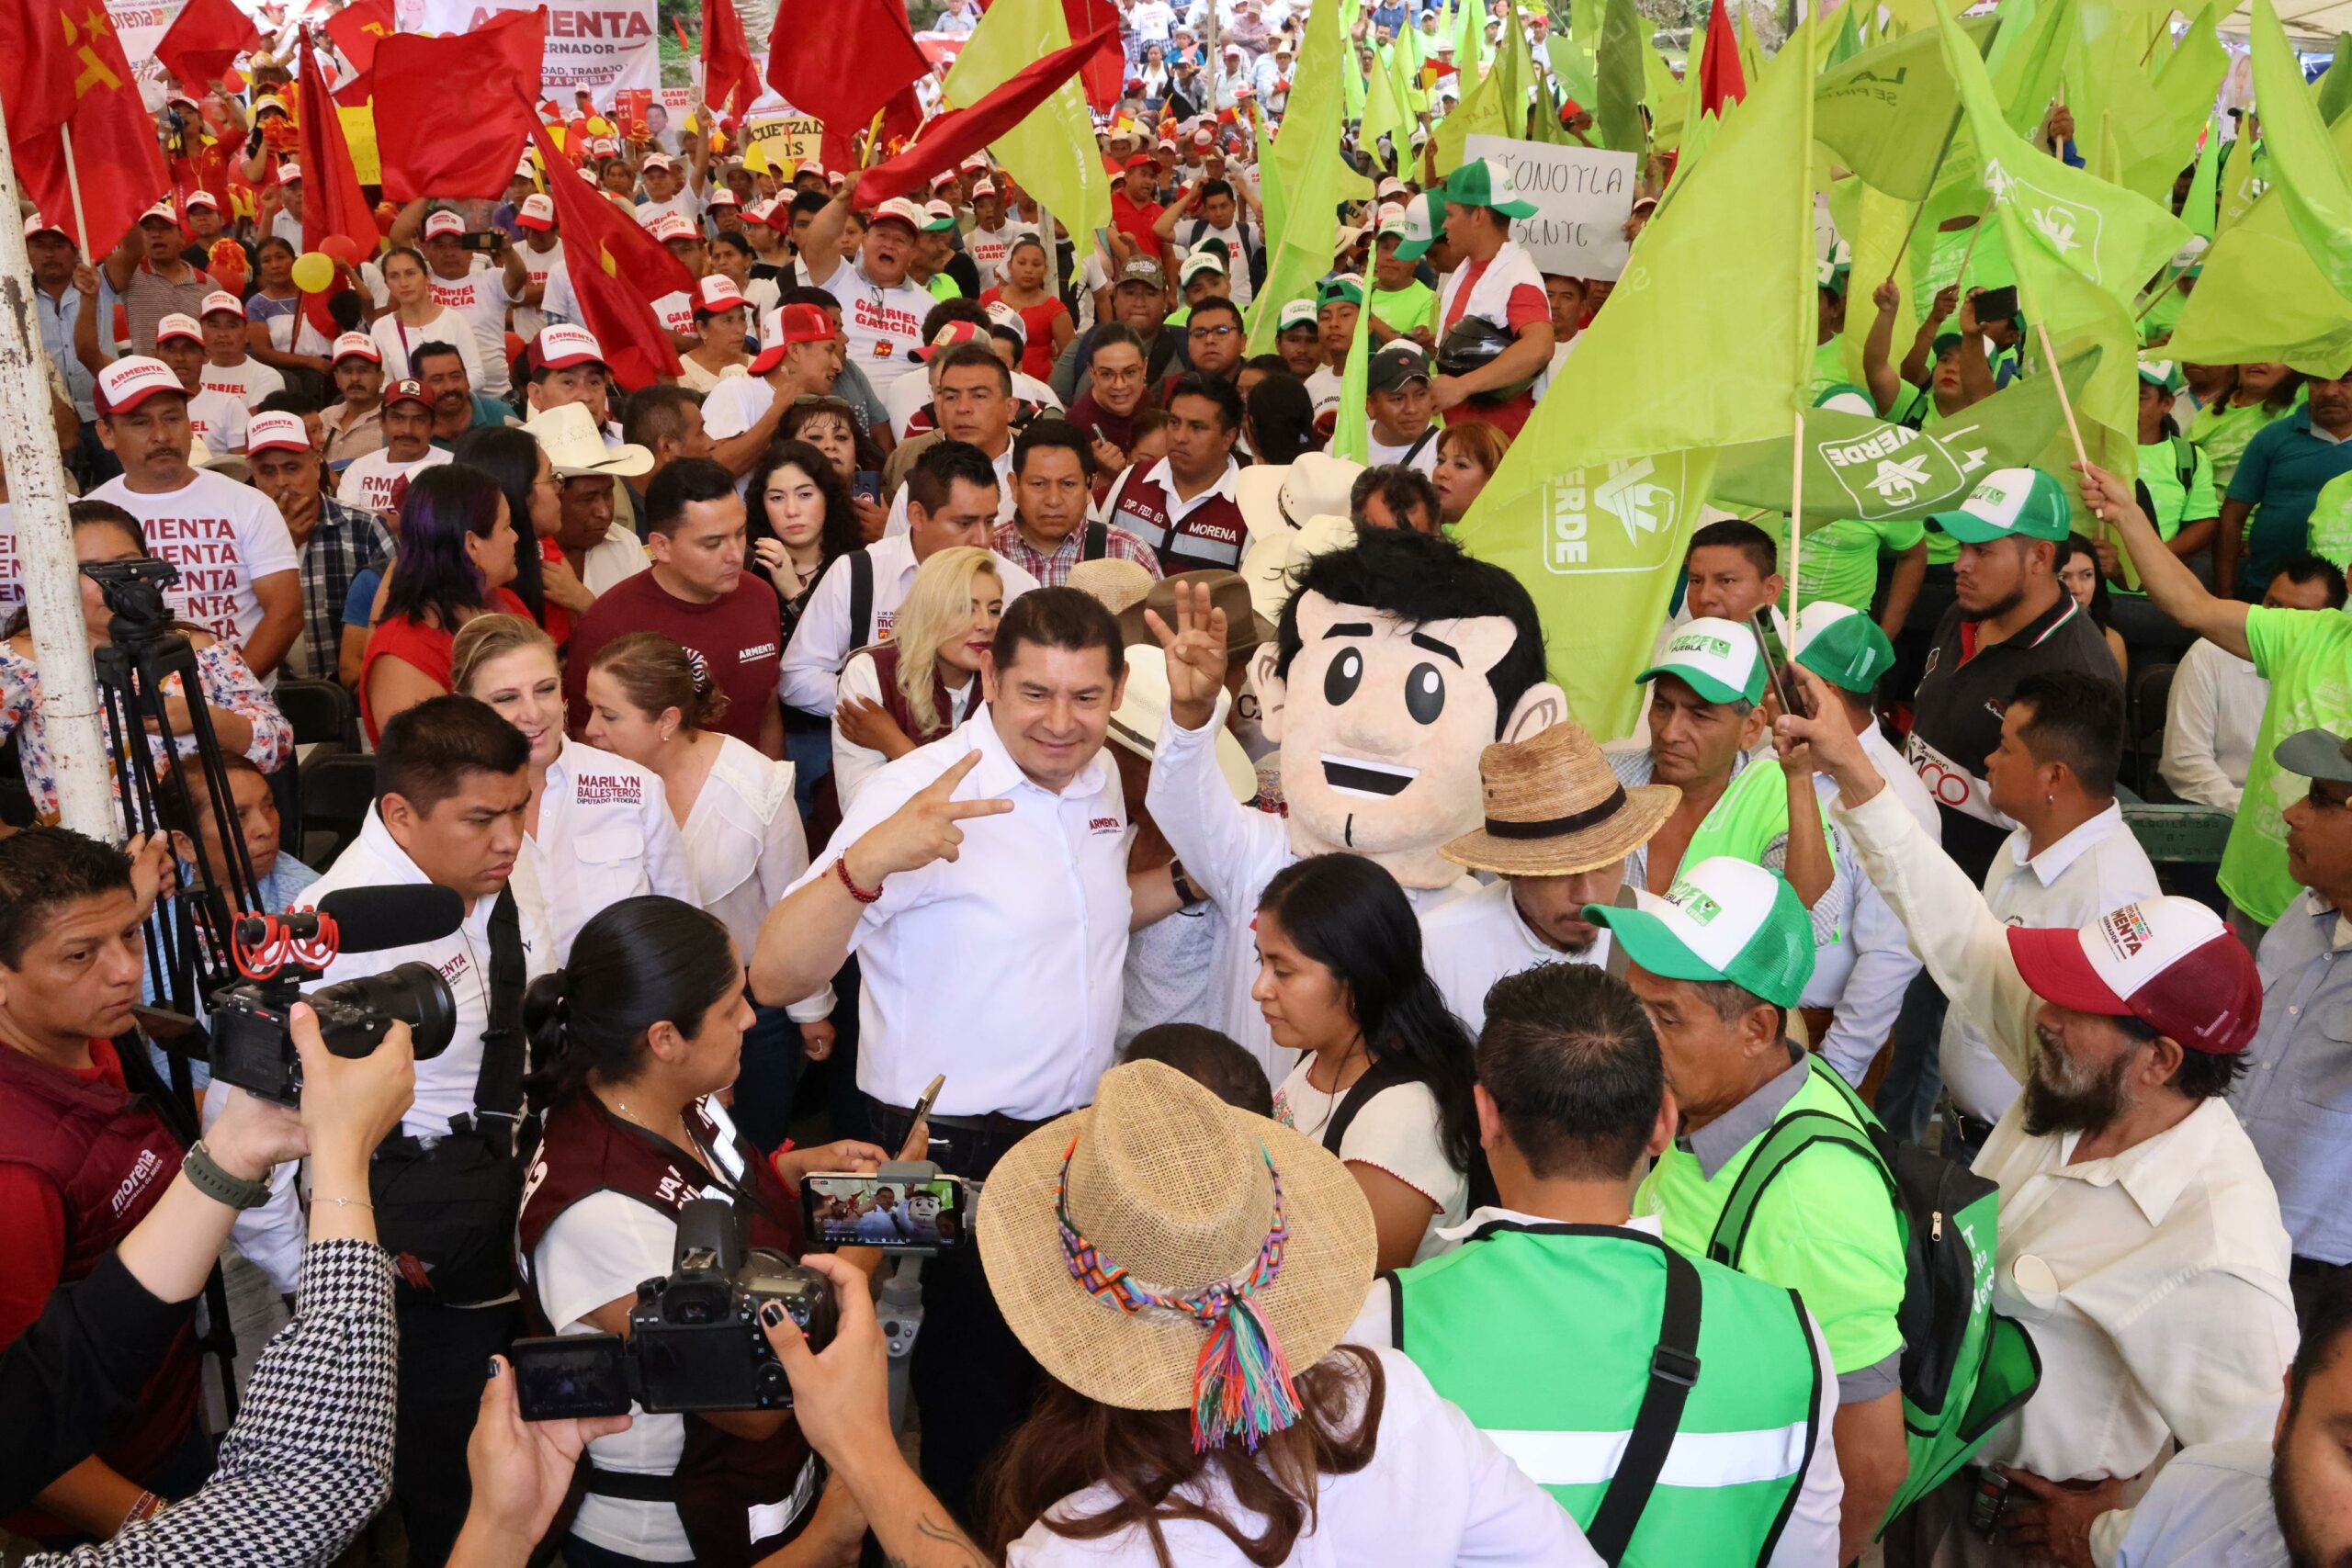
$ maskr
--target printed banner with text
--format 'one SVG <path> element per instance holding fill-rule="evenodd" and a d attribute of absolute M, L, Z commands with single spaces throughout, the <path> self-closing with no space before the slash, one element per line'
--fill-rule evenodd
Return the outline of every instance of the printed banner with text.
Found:
<path fill-rule="evenodd" d="M 1499 158 L 1510 171 L 1519 195 L 1537 206 L 1533 217 L 1512 221 L 1512 235 L 1544 273 L 1592 279 L 1617 279 L 1631 250 L 1623 231 L 1635 194 L 1638 164 L 1634 154 L 1577 146 L 1559 146 L 1476 133 L 1464 139 L 1465 158 Z"/>
<path fill-rule="evenodd" d="M 401 32 L 448 35 L 469 32 L 501 11 L 543 8 L 548 12 L 542 85 L 544 94 L 568 106 L 575 91 L 586 90 L 599 108 L 611 109 L 621 88 L 656 89 L 661 84 L 655 0 L 399 0 L 396 12 Z"/>

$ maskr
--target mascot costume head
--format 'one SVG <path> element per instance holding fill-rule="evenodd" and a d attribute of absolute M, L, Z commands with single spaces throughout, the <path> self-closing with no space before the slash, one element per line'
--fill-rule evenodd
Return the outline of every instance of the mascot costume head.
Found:
<path fill-rule="evenodd" d="M 1484 822 L 1478 757 L 1489 743 L 1523 739 L 1568 718 L 1566 694 L 1547 679 L 1540 622 L 1529 592 L 1505 570 L 1470 558 L 1443 538 L 1407 531 L 1365 529 L 1351 547 L 1315 556 L 1300 568 L 1272 642 L 1258 649 L 1250 674 L 1263 705 L 1266 738 L 1279 745 L 1292 847 L 1300 857 L 1329 852 L 1356 852 L 1382 863 L 1407 889 L 1445 886 L 1462 875 L 1438 848 Z"/>

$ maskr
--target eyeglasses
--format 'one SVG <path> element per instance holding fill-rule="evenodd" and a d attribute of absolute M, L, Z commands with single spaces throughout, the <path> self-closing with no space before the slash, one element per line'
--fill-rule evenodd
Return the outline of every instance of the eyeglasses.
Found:
<path fill-rule="evenodd" d="M 1116 384 L 1141 381 L 1144 378 L 1144 369 L 1140 367 L 1135 367 L 1098 369 L 1093 372 L 1093 380 Z"/>
<path fill-rule="evenodd" d="M 1234 334 L 1236 328 L 1229 323 L 1216 325 L 1194 325 L 1189 328 L 1189 336 L 1194 339 L 1227 337 Z"/>

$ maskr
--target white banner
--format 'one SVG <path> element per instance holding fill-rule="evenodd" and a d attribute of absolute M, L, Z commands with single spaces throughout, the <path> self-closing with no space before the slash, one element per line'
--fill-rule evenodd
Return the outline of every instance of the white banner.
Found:
<path fill-rule="evenodd" d="M 1635 194 L 1637 172 L 1634 154 L 1574 146 L 1563 147 L 1476 133 L 1464 139 L 1464 158 L 1495 157 L 1509 168 L 1521 197 L 1536 204 L 1535 216 L 1512 221 L 1512 236 L 1531 255 L 1541 272 L 1583 278 L 1615 280 L 1623 270 L 1631 246 L 1623 231 Z"/>
<path fill-rule="evenodd" d="M 168 74 L 154 58 L 155 48 L 185 6 L 186 0 L 154 0 L 151 3 L 110 4 L 107 7 L 108 18 L 139 85 L 145 106 L 152 112 L 162 109 L 169 85 Z"/>
<path fill-rule="evenodd" d="M 541 96 L 570 108 L 574 92 L 585 89 L 600 109 L 611 110 L 616 92 L 625 88 L 656 89 L 661 84 L 655 0 L 397 0 L 396 16 L 400 31 L 447 34 L 468 33 L 500 12 L 545 7 L 548 13 Z"/>

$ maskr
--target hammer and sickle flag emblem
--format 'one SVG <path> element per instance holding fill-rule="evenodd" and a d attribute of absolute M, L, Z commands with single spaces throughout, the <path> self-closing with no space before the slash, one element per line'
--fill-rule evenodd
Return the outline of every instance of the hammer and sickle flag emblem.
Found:
<path fill-rule="evenodd" d="M 123 85 L 120 78 L 98 51 L 96 41 L 112 34 L 109 18 L 103 7 L 92 4 L 78 23 L 70 12 L 62 10 L 59 13 L 65 40 L 81 62 L 73 88 L 78 98 L 97 88 L 116 89 Z"/>

